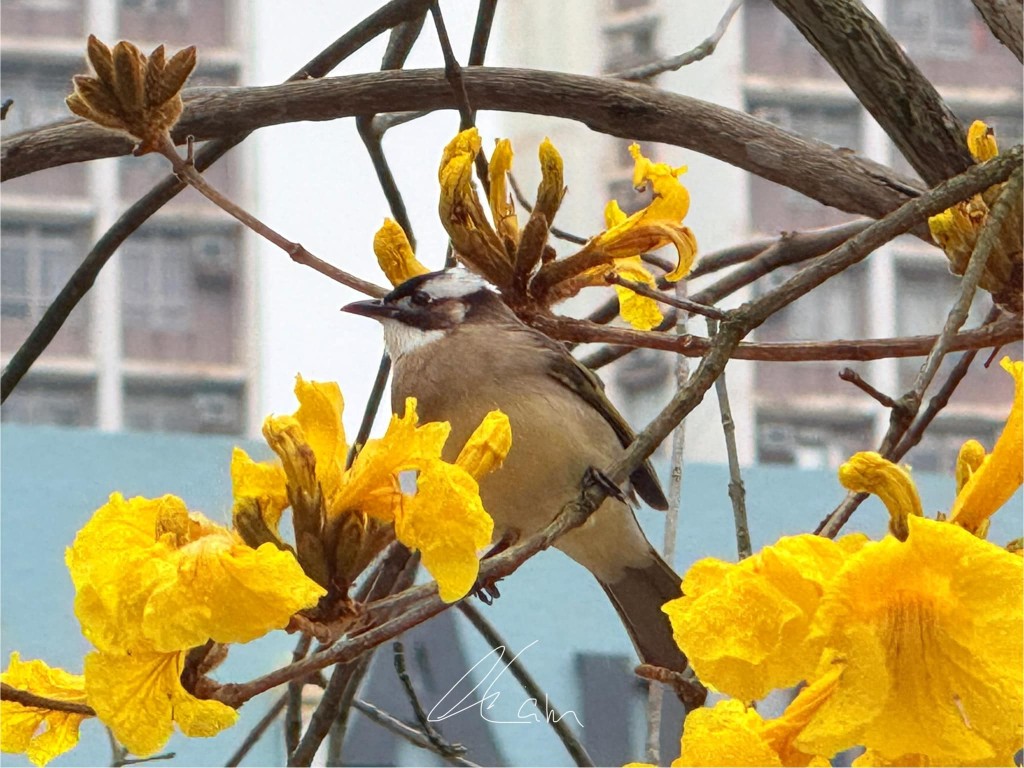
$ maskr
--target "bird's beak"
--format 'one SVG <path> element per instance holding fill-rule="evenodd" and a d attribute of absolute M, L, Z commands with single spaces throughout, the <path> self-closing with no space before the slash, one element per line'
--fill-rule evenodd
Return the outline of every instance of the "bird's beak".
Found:
<path fill-rule="evenodd" d="M 389 305 L 378 299 L 353 302 L 343 307 L 342 306 L 341 311 L 363 316 L 374 318 L 379 320 L 393 318 L 397 316 L 399 312 L 397 307 Z"/>

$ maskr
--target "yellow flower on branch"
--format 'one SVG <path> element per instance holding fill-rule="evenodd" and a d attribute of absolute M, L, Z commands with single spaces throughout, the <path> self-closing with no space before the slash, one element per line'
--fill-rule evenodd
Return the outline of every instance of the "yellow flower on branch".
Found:
<path fill-rule="evenodd" d="M 300 406 L 293 416 L 268 417 L 263 431 L 284 460 L 284 470 L 275 477 L 279 487 L 269 490 L 256 485 L 235 488 L 236 497 L 263 493 L 268 498 L 286 495 L 285 486 L 302 486 L 308 494 L 320 496 L 324 519 L 313 525 L 296 521 L 297 546 L 302 560 L 301 530 L 316 536 L 329 570 L 346 587 L 390 539 L 383 534 L 393 528 L 393 536 L 406 545 L 421 551 L 424 564 L 437 581 L 442 598 L 450 602 L 461 598 L 473 587 L 479 567 L 478 552 L 489 544 L 494 524 L 481 505 L 476 479 L 498 467 L 511 446 L 511 432 L 507 417 L 497 410 L 488 415 L 464 447 L 454 465 L 440 459 L 450 429 L 448 422 L 419 424 L 414 399 L 407 401 L 405 416 L 393 416 L 385 435 L 364 445 L 348 470 L 344 467 L 347 451 L 342 421 L 343 402 L 336 383 L 307 382 L 299 376 L 295 387 Z"/>
<path fill-rule="evenodd" d="M 172 734 L 174 723 L 188 737 L 210 737 L 231 726 L 237 721 L 238 714 L 234 709 L 218 701 L 199 699 L 185 690 L 180 680 L 187 652 L 183 650 L 171 653 L 152 652 L 116 653 L 98 651 L 88 654 L 85 659 L 85 676 L 89 700 L 101 721 L 110 728 L 114 735 L 131 753 L 142 756 L 150 755 L 162 748 Z"/>
<path fill-rule="evenodd" d="M 1024 675 L 1021 558 L 982 540 L 955 525 L 910 515 L 906 542 L 890 536 L 853 554 L 829 586 L 818 610 L 812 635 L 825 640 L 817 674 L 839 673 L 838 682 L 794 741 L 803 751 L 830 754 L 860 743 L 888 759 L 919 753 L 940 764 L 953 765 L 969 761 L 994 760 L 1006 765 L 1021 746 Z"/>
<path fill-rule="evenodd" d="M 1003 506 L 1022 484 L 1024 460 L 1024 361 L 1011 361 L 1007 356 L 1001 362 L 1001 366 L 1013 377 L 1015 390 L 1012 407 L 1003 430 L 990 454 L 984 456 L 984 449 L 979 445 L 968 450 L 968 454 L 960 456 L 963 464 L 974 465 L 969 472 L 969 478 L 960 489 L 949 516 L 952 522 L 974 532 L 979 532 L 983 523 L 998 509 Z M 966 468 L 958 467 L 958 475 L 968 474 Z M 978 447 L 984 458 L 978 463 Z"/>
<path fill-rule="evenodd" d="M 650 330 L 661 324 L 664 318 L 657 302 L 649 297 L 643 296 L 624 286 L 614 285 L 620 307 L 620 315 L 635 328 L 642 330 Z M 610 272 L 626 279 L 645 284 L 653 288 L 657 285 L 655 278 L 643 265 L 640 254 L 616 259 L 611 267 L 598 267 L 585 273 L 585 276 L 601 277 Z M 613 200 L 606 205 L 605 212 L 606 227 L 610 230 L 624 223 L 628 218 L 617 202 Z"/>
<path fill-rule="evenodd" d="M 654 197 L 651 204 L 612 226 L 596 237 L 596 246 L 613 259 L 632 257 L 672 244 L 677 251 L 677 266 L 665 277 L 671 281 L 679 280 L 689 273 L 697 251 L 696 241 L 691 229 L 680 224 L 689 210 L 689 193 L 676 178 L 687 170 L 685 166 L 674 168 L 664 163 L 655 163 L 643 155 L 638 144 L 629 146 L 635 162 L 633 185 L 637 190 L 649 185 Z"/>
<path fill-rule="evenodd" d="M 374 237 L 373 248 L 379 264 L 392 285 L 397 286 L 415 276 L 426 274 L 429 270 L 417 260 L 405 232 L 398 223 L 390 219 L 386 219 Z"/>
<path fill-rule="evenodd" d="M 794 685 L 812 675 L 824 642 L 808 636 L 824 590 L 850 554 L 864 545 L 865 538 L 857 534 L 836 542 L 819 536 L 802 535 L 785 538 L 735 565 L 711 558 L 698 561 L 689 569 L 682 583 L 683 597 L 664 604 L 663 611 L 669 616 L 677 643 L 687 656 L 699 678 L 707 685 L 747 703 L 761 698 L 773 689 Z"/>
<path fill-rule="evenodd" d="M 25 705 L 4 699 L 0 704 L 0 748 L 3 752 L 24 754 L 35 764 L 41 766 L 74 747 L 79 741 L 79 725 L 89 715 Z M 7 670 L 0 675 L 0 682 L 44 698 L 75 704 L 86 704 L 85 681 L 84 676 L 72 674 L 58 668 L 52 668 L 39 660 L 21 661 L 19 653 L 12 652 Z"/>
<path fill-rule="evenodd" d="M 294 612 L 314 606 L 325 591 L 305 575 L 292 554 L 269 543 L 254 549 L 243 543 L 237 534 L 189 511 L 179 497 L 126 499 L 116 492 L 80 531 L 65 556 L 76 591 L 75 610 L 86 638 L 99 649 L 85 658 L 85 690 L 99 717 L 132 752 L 143 755 L 157 751 L 171 734 L 175 721 L 187 735 L 211 735 L 232 724 L 238 716 L 232 708 L 218 702 L 199 700 L 181 686 L 180 676 L 188 649 L 213 640 L 220 643 L 247 642 L 287 625 Z"/>

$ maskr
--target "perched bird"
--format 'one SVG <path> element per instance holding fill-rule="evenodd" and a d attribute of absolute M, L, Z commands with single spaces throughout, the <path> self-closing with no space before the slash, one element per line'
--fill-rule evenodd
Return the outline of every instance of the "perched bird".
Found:
<path fill-rule="evenodd" d="M 566 503 L 577 497 L 586 470 L 607 468 L 635 438 L 631 429 L 604 394 L 602 382 L 555 341 L 524 324 L 481 279 L 461 268 L 413 277 L 380 300 L 353 302 L 342 309 L 381 321 L 386 345 L 394 366 L 392 407 L 401 410 L 407 396 L 416 396 L 421 419 L 451 422 L 452 430 L 445 458 L 451 461 L 487 412 L 499 408 L 510 418 L 513 445 L 501 469 L 479 480 L 483 505 L 495 521 L 495 534 L 508 540 L 528 536 L 550 523 Z M 680 579 L 647 541 L 628 504 L 610 496 L 585 524 L 559 538 L 554 545 L 592 573 L 609 596 L 643 662 L 682 672 L 687 662 L 674 641 L 662 604 L 680 596 Z M 666 510 L 668 503 L 649 462 L 631 475 L 632 489 L 653 508 Z"/>

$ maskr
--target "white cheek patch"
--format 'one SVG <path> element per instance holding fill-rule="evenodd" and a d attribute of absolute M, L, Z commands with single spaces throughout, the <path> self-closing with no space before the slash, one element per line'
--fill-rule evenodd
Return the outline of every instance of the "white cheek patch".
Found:
<path fill-rule="evenodd" d="M 431 279 L 426 289 L 429 294 L 436 299 L 463 298 L 490 286 L 483 279 L 467 270 L 460 268 L 455 268 L 442 273 Z"/>
<path fill-rule="evenodd" d="M 405 324 L 393 319 L 382 320 L 384 339 L 389 355 L 395 360 L 410 352 L 440 340 L 446 334 L 441 330 L 422 330 Z"/>

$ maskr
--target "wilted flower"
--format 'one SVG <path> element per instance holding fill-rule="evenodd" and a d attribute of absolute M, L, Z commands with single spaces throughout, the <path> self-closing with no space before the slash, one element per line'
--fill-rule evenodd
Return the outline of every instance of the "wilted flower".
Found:
<path fill-rule="evenodd" d="M 147 57 L 132 43 L 125 41 L 118 42 L 112 51 L 94 35 L 90 35 L 87 48 L 88 57 L 96 76 L 78 75 L 74 77 L 75 90 L 66 100 L 68 108 L 77 115 L 105 127 L 126 132 L 140 141 L 135 151 L 136 155 L 157 151 L 180 116 L 183 108 L 180 92 L 196 63 L 196 50 L 194 46 L 182 49 L 166 60 L 163 44 L 159 46 Z"/>
<path fill-rule="evenodd" d="M 677 265 L 665 278 L 675 281 L 688 274 L 696 253 L 696 241 L 691 231 L 681 223 L 689 208 L 689 195 L 676 177 L 686 170 L 648 160 L 635 143 L 629 148 L 635 162 L 634 186 L 653 190 L 652 204 L 628 217 L 613 200 L 606 209 L 606 230 L 589 240 L 580 251 L 559 260 L 545 240 L 565 192 L 562 158 L 547 138 L 538 148 L 542 175 L 533 212 L 524 227 L 519 224 L 506 180 L 513 163 L 513 150 L 507 138 L 497 142 L 488 167 L 488 215 L 475 190 L 472 177 L 475 160 L 482 147 L 475 127 L 457 135 L 445 149 L 439 171 L 441 190 L 439 213 L 459 260 L 491 281 L 513 305 L 534 303 L 544 306 L 569 297 L 586 286 L 607 284 L 606 275 L 614 274 L 656 287 L 654 276 L 640 263 L 640 254 L 672 244 L 677 251 Z M 623 317 L 636 327 L 648 330 L 663 319 L 654 301 L 618 285 Z"/>

